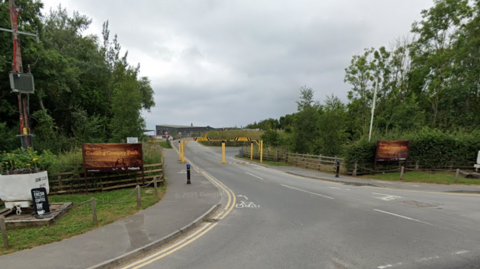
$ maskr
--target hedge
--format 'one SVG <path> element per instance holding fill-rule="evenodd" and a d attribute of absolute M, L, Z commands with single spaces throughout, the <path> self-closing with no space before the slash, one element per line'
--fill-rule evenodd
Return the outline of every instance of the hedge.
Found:
<path fill-rule="evenodd" d="M 434 169 L 465 167 L 472 166 L 476 161 L 477 155 L 480 148 L 480 131 L 476 131 L 468 133 L 459 131 L 450 133 L 446 133 L 438 130 L 434 130 L 426 128 L 417 133 L 405 135 L 395 140 L 406 140 L 410 141 L 409 156 L 407 166 L 414 166 L 417 162 L 421 168 Z M 360 167 L 365 167 L 369 169 L 373 168 L 377 140 L 369 142 L 364 138 L 348 146 L 345 151 L 345 161 L 348 169 L 351 170 L 356 161 Z M 390 163 L 390 165 L 399 165 L 394 163 Z"/>

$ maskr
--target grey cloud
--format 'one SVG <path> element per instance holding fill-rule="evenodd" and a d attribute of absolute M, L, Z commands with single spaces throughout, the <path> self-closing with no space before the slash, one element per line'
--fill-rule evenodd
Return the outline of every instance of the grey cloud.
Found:
<path fill-rule="evenodd" d="M 101 29 L 101 24 L 108 18 L 112 35 L 117 32 L 123 48 L 130 51 L 129 58 L 132 64 L 141 61 L 142 73 L 148 73 L 151 79 L 157 105 L 150 114 L 145 114 L 148 129 L 162 123 L 221 126 L 242 125 L 271 117 L 276 118 L 296 111 L 296 101 L 299 97 L 299 88 L 305 84 L 316 91 L 315 98 L 320 100 L 333 93 L 345 101 L 350 86 L 343 84 L 344 70 L 349 64 L 352 56 L 362 52 L 365 47 L 387 46 L 394 39 L 409 32 L 411 23 L 420 18 L 420 11 L 432 5 L 432 0 L 343 0 L 329 1 L 307 0 L 285 0 L 265 1 L 251 0 L 123 1 L 106 0 L 102 1 L 85 0 L 71 1 L 61 3 L 71 10 L 76 10 L 92 18 L 96 29 Z"/>

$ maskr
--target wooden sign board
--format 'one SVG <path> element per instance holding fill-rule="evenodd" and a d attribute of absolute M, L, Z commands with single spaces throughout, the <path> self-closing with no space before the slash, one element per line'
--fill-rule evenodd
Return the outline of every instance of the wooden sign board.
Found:
<path fill-rule="evenodd" d="M 142 143 L 123 144 L 117 144 L 110 143 L 106 144 L 83 144 L 82 148 L 83 154 L 84 169 L 87 173 L 106 172 L 120 172 L 143 171 L 143 158 Z"/>
<path fill-rule="evenodd" d="M 377 141 L 376 155 L 375 157 L 376 161 L 381 161 L 385 162 L 390 161 L 406 161 L 408 158 L 409 141 Z"/>

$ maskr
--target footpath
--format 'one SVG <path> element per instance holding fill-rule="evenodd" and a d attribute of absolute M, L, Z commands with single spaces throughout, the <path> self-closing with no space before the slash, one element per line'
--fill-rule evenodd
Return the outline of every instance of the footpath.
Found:
<path fill-rule="evenodd" d="M 328 173 L 300 168 L 291 166 L 272 166 L 255 163 L 255 164 L 275 170 L 298 176 L 315 179 L 340 183 L 348 185 L 363 186 L 369 186 L 412 191 L 458 193 L 480 194 L 480 185 L 442 185 L 422 183 L 418 183 L 395 181 L 384 181 L 365 178 L 360 178 L 340 175 L 337 179 L 333 173 Z"/>
<path fill-rule="evenodd" d="M 200 223 L 218 208 L 221 196 L 217 188 L 201 175 L 192 170 L 192 184 L 186 185 L 186 165 L 178 163 L 178 154 L 172 149 L 164 149 L 165 159 L 164 169 L 166 176 L 167 192 L 163 199 L 158 203 L 142 211 L 113 223 L 81 235 L 54 243 L 6 255 L 0 257 L 0 268 L 14 268 L 18 269 L 25 268 L 47 269 L 84 268 L 107 268 L 157 247 L 193 228 Z"/>

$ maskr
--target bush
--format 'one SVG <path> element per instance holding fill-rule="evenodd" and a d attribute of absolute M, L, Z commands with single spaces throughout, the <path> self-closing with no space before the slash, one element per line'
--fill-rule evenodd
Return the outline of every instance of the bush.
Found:
<path fill-rule="evenodd" d="M 30 169 L 49 170 L 53 166 L 56 161 L 55 155 L 53 155 L 50 151 L 46 150 L 40 154 L 36 151 L 31 150 L 27 151 L 23 148 L 19 148 L 11 152 L 3 152 L 0 156 L 0 165 L 1 163 L 0 173 L 12 173 L 19 170 L 24 169 Z"/>
<path fill-rule="evenodd" d="M 144 165 L 151 164 L 157 164 L 161 162 L 162 160 L 162 148 L 158 144 L 148 143 L 143 143 L 143 157 Z"/>
<path fill-rule="evenodd" d="M 48 171 L 50 175 L 52 175 L 58 172 L 73 172 L 74 174 L 78 174 L 83 173 L 83 157 L 81 148 L 76 148 L 69 151 L 63 152 L 57 155 L 57 161 L 52 165 Z"/>
<path fill-rule="evenodd" d="M 450 133 L 446 133 L 439 130 L 426 128 L 415 134 L 402 135 L 397 139 L 385 138 L 377 140 L 406 140 L 410 141 L 408 165 L 413 165 L 417 162 L 421 167 L 428 168 L 450 168 L 472 166 L 476 159 L 477 154 L 480 149 L 480 130 L 469 133 L 459 131 Z M 364 138 L 348 146 L 345 153 L 347 168 L 352 169 L 356 161 L 360 166 L 373 167 L 375 158 L 376 140 L 369 142 Z"/>

